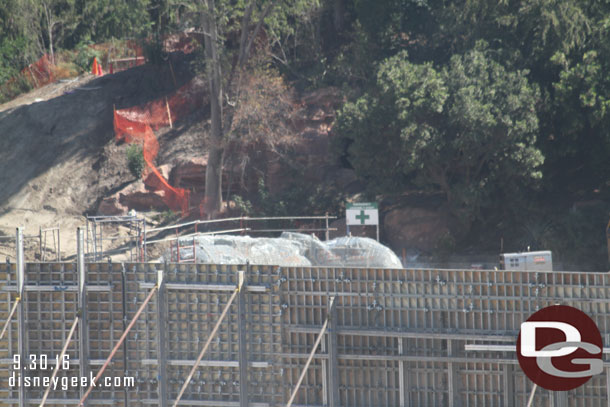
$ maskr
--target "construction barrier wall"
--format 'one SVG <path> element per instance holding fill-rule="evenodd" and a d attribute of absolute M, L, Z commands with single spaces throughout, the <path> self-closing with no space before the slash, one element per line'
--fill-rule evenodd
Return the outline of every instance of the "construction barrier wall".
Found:
<path fill-rule="evenodd" d="M 25 265 L 23 315 L 13 317 L 0 344 L 0 406 L 39 405 L 46 388 L 29 388 L 22 392 L 18 386 L 9 384 L 11 375 L 20 376 L 13 363 L 21 345 L 26 358 L 35 354 L 40 365 L 24 374 L 32 377 L 50 376 L 76 316 L 83 318 L 85 331 L 77 331 L 68 349 L 69 369 L 59 369 L 58 378 L 96 374 L 149 293 L 158 283 L 159 271 L 163 271 L 162 283 L 108 366 L 103 377 L 133 377 L 133 387 L 119 385 L 93 389 L 85 405 L 139 406 L 172 405 L 213 327 L 238 283 L 238 270 L 246 271 L 246 282 L 239 294 L 242 307 L 235 300 L 178 405 L 185 406 L 285 406 L 329 312 L 331 317 L 326 332 L 297 393 L 293 406 L 525 406 L 533 386 L 521 371 L 514 351 L 466 351 L 465 344 L 514 345 L 520 324 L 538 309 L 555 304 L 571 305 L 584 311 L 598 324 L 605 344 L 610 340 L 610 276 L 601 273 L 523 272 L 467 270 L 419 270 L 339 268 L 289 268 L 251 265 L 164 264 L 140 263 L 128 264 L 86 263 L 86 314 L 78 309 L 78 266 L 74 263 L 29 263 Z M 568 392 L 550 392 L 538 387 L 534 397 L 534 406 L 609 406 L 610 365 L 605 361 L 605 371 L 581 387 Z M 5 321 L 18 296 L 15 264 L 0 264 L 0 318 Z M 46 405 L 75 406 L 87 388 L 71 387 L 50 392 Z M 47 355 L 49 368 L 41 369 L 42 355 Z M 329 309 L 330 298 L 334 296 L 335 306 Z"/>

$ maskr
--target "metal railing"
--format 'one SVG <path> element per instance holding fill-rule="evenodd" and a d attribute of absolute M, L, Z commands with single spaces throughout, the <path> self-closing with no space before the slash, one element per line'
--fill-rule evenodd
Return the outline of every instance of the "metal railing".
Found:
<path fill-rule="evenodd" d="M 180 248 L 185 248 L 185 246 L 180 246 L 180 239 L 191 237 L 193 241 L 192 246 L 189 243 L 188 248 L 192 247 L 195 252 L 195 241 L 197 236 L 237 233 L 246 234 L 288 232 L 313 233 L 324 232 L 325 240 L 329 240 L 331 231 L 338 230 L 329 226 L 329 222 L 337 218 L 336 216 L 331 216 L 327 213 L 322 216 L 291 216 L 269 217 L 252 217 L 246 216 L 227 218 L 208 220 L 197 220 L 171 225 L 149 229 L 143 228 L 142 249 L 141 261 L 147 261 L 147 246 L 151 244 L 163 242 L 175 242 L 176 247 L 178 254 L 178 262 L 180 262 Z M 323 221 L 323 227 L 285 228 L 258 228 L 254 227 L 257 223 L 264 222 L 276 222 L 279 221 L 303 221 L 308 222 Z M 199 226 L 204 225 L 209 228 L 211 226 L 224 225 L 228 223 L 239 224 L 239 227 L 226 229 L 219 229 L 199 231 Z M 149 241 L 148 236 L 153 233 L 167 232 L 165 231 L 173 231 L 175 236 L 159 238 Z M 180 231 L 190 227 L 194 228 L 194 232 L 186 235 L 181 235 Z M 194 253 L 193 258 L 196 257 Z"/>

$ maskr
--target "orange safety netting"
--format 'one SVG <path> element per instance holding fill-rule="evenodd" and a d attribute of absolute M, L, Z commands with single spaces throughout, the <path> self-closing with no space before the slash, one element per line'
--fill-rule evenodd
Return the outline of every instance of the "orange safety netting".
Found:
<path fill-rule="evenodd" d="M 18 75 L 10 79 L 1 85 L 0 86 L 0 91 L 6 95 L 10 95 L 15 92 L 10 90 L 17 86 L 20 79 L 25 81 L 33 88 L 38 88 L 54 82 L 53 68 L 54 66 L 51 62 L 50 58 L 45 54 L 37 61 L 22 69 Z"/>
<path fill-rule="evenodd" d="M 41 87 L 50 83 L 54 81 L 52 69 L 54 65 L 46 53 L 37 61 L 28 66 L 21 71 L 22 75 L 24 75 L 32 85 L 35 88 Z"/>
<path fill-rule="evenodd" d="M 187 215 L 189 208 L 189 191 L 182 188 L 173 188 L 155 166 L 154 162 L 159 150 L 159 145 L 153 130 L 172 125 L 172 123 L 190 113 L 202 103 L 201 91 L 192 82 L 177 90 L 173 96 L 149 102 L 143 105 L 121 110 L 114 110 L 114 125 L 116 140 L 119 141 L 123 140 L 128 143 L 139 143 L 142 147 L 144 159 L 148 167 L 148 171 L 156 177 L 158 182 L 153 183 L 164 192 L 163 200 L 171 210 L 181 211 L 183 215 Z"/>

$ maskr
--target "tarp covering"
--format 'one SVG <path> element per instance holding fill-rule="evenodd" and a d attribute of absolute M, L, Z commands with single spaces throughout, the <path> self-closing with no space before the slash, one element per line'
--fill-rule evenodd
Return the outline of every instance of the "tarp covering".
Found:
<path fill-rule="evenodd" d="M 321 241 L 314 237 L 298 233 L 285 232 L 278 238 L 254 238 L 247 236 L 198 236 L 179 239 L 180 255 L 180 261 L 192 261 L 194 254 L 198 263 L 221 264 L 243 264 L 248 263 L 261 265 L 298 266 L 353 267 L 403 268 L 401 262 L 392 250 L 372 239 L 361 237 L 343 237 L 327 241 Z M 166 255 L 172 261 L 178 261 L 177 249 L 175 245 Z"/>

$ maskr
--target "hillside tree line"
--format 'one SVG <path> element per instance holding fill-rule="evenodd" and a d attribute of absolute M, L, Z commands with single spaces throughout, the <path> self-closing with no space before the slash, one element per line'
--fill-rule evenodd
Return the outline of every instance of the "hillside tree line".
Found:
<path fill-rule="evenodd" d="M 299 91 L 333 85 L 342 89 L 347 101 L 338 113 L 334 131 L 336 159 L 353 170 L 366 187 L 364 193 L 374 200 L 418 190 L 443 195 L 446 211 L 458 225 L 455 238 L 478 235 L 483 242 L 505 230 L 524 245 L 550 246 L 565 250 L 578 246 L 587 247 L 581 258 L 605 259 L 604 231 L 610 208 L 610 14 L 609 2 L 588 0 L 294 0 L 98 0 L 4 0 L 0 5 L 0 81 L 4 81 L 45 53 L 52 57 L 58 49 L 75 49 L 87 44 L 127 38 L 154 39 L 191 27 L 204 33 L 201 70 L 206 74 L 211 90 L 211 140 L 209 173 L 206 178 L 206 208 L 211 215 L 221 207 L 223 148 L 236 129 L 234 119 L 246 80 L 254 72 L 274 72 Z M 572 211 L 574 202 L 590 202 L 589 210 Z"/>

